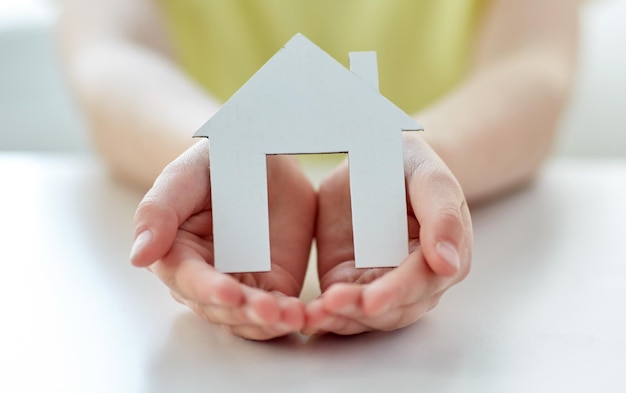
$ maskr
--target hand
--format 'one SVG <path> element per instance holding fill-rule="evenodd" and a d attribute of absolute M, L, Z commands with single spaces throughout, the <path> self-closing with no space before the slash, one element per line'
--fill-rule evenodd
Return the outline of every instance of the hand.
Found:
<path fill-rule="evenodd" d="M 301 171 L 295 158 L 287 156 L 268 156 L 268 191 L 272 265 L 271 272 L 226 275 L 218 272 L 213 267 L 212 219 L 208 159 L 208 142 L 200 141 L 165 168 L 138 207 L 135 217 L 135 241 L 130 259 L 135 266 L 147 267 L 169 287 L 174 298 L 208 321 L 224 326 L 235 334 L 250 339 L 265 340 L 300 330 L 304 324 L 304 305 L 298 298 L 302 286 L 314 230 L 316 203 L 316 194 L 311 184 Z"/>
<path fill-rule="evenodd" d="M 372 330 L 392 330 L 404 327 L 416 321 L 437 304 L 441 296 L 448 288 L 462 280 L 469 273 L 473 243 L 470 214 L 461 188 L 450 171 L 428 145 L 415 134 L 404 134 L 405 175 L 408 197 L 408 209 L 407 214 L 410 255 L 396 268 L 355 269 L 354 264 L 348 166 L 346 162 L 336 169 L 322 184 L 319 191 L 316 239 L 318 251 L 318 271 L 322 295 L 306 306 L 307 321 L 303 333 L 310 334 L 329 332 L 340 334 L 355 334 Z"/>

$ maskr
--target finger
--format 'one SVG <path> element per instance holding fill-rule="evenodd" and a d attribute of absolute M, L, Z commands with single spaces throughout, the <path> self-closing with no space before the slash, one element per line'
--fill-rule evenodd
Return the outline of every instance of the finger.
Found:
<path fill-rule="evenodd" d="M 237 306 L 245 303 L 244 286 L 228 275 L 218 272 L 196 253 L 189 249 L 174 247 L 166 256 L 151 266 L 151 271 L 167 286 L 183 298 L 201 304 L 214 304 L 224 306 Z"/>
<path fill-rule="evenodd" d="M 405 306 L 394 307 L 383 314 L 372 317 L 357 314 L 351 315 L 338 315 L 334 314 L 318 325 L 318 331 L 325 332 L 330 332 L 342 335 L 356 334 L 373 330 L 390 331 L 406 327 L 414 323 L 420 319 L 437 305 L 443 291 L 425 300 Z"/>
<path fill-rule="evenodd" d="M 326 313 L 322 314 L 316 318 L 315 322 L 308 323 L 301 333 L 310 335 L 315 334 L 331 333 L 343 335 L 351 335 L 376 330 L 388 331 L 403 327 L 415 321 L 413 317 L 415 313 L 413 308 L 403 307 L 397 307 L 381 315 L 373 317 L 366 316 L 359 310 L 354 311 L 350 314 L 344 314 Z"/>
<path fill-rule="evenodd" d="M 275 319 L 273 314 L 268 317 L 263 311 L 259 311 L 259 303 L 267 301 L 267 299 L 256 298 L 242 306 L 226 308 L 213 305 L 208 305 L 202 308 L 203 313 L 206 314 L 210 322 L 230 326 L 234 328 L 238 326 L 245 326 L 262 330 L 270 336 L 274 337 L 297 331 L 303 327 L 304 317 L 304 306 L 297 298 L 282 296 L 270 295 L 277 306 L 279 310 L 279 318 Z M 245 337 L 253 337 L 249 333 Z M 260 306 L 266 308 L 267 304 Z M 254 337 L 262 337 L 259 335 L 254 335 Z"/>
<path fill-rule="evenodd" d="M 352 319 L 338 315 L 331 315 L 325 320 L 313 334 L 318 334 L 331 333 L 341 335 L 351 335 L 358 334 L 374 330 L 373 328 L 363 323 L 359 320 Z"/>
<path fill-rule="evenodd" d="M 364 325 L 360 320 L 364 315 L 361 309 L 361 294 L 365 285 L 359 284 L 338 283 L 333 285 L 325 292 L 324 292 L 319 300 L 320 306 L 312 305 L 308 321 L 306 333 L 311 334 L 319 334 L 327 332 L 344 335 L 361 333 L 366 331 L 373 330 L 368 326 Z M 315 309 L 318 307 L 322 309 Z"/>
<path fill-rule="evenodd" d="M 140 203 L 135 214 L 134 223 L 135 240 L 131 252 L 131 262 L 136 266 L 148 266 L 163 256 L 172 246 L 178 227 L 193 214 L 209 203 L 210 194 L 208 160 L 208 146 L 205 140 L 197 143 L 166 167 L 156 180 L 153 186 Z"/>
<path fill-rule="evenodd" d="M 355 327 L 358 323 L 355 325 L 348 322 L 356 320 L 364 315 L 361 309 L 361 295 L 364 285 L 356 284 L 339 283 L 333 285 L 318 299 L 307 308 L 307 326 L 304 334 L 316 334 L 322 331 L 334 332 L 347 331 L 354 332 L 349 334 L 354 334 L 364 331 L 361 327 Z"/>
<path fill-rule="evenodd" d="M 173 290 L 170 289 L 170 294 L 173 299 L 179 303 L 185 305 L 185 300 L 183 297 Z"/>
<path fill-rule="evenodd" d="M 221 306 L 214 304 L 199 304 L 195 302 L 184 298 L 175 292 L 171 291 L 173 297 L 180 303 L 185 305 L 201 317 L 212 323 L 221 325 L 234 326 L 240 325 L 255 326 L 271 331 L 273 335 L 285 332 L 294 332 L 300 330 L 304 324 L 304 306 L 299 299 L 282 295 L 274 297 L 280 309 L 280 316 L 278 320 L 274 321 L 267 321 L 263 315 L 257 311 L 258 303 L 265 300 L 253 299 L 250 304 L 246 303 L 235 307 L 227 306 Z M 261 307 L 267 307 L 266 304 Z"/>
<path fill-rule="evenodd" d="M 396 307 L 383 314 L 373 317 L 364 317 L 357 320 L 362 324 L 369 327 L 374 330 L 386 331 L 390 331 L 406 327 L 414 323 L 422 318 L 431 310 L 436 306 L 442 293 L 439 293 L 419 302 L 404 306 Z"/>
<path fill-rule="evenodd" d="M 467 231 L 464 216 L 469 214 L 461 188 L 452 174 L 439 159 L 423 161 L 408 173 L 407 185 L 411 207 L 420 225 L 420 240 L 427 263 L 436 274 L 444 276 L 455 276 L 462 268 L 461 249 L 463 248 Z M 423 154 L 434 154 L 428 149 Z"/>
<path fill-rule="evenodd" d="M 287 329 L 294 332 L 298 331 L 304 327 L 305 319 L 305 307 L 301 300 L 297 298 L 280 295 L 279 294 L 278 299 L 280 310 L 280 315 L 278 323 L 278 327 L 283 330 Z"/>
<path fill-rule="evenodd" d="M 330 313 L 335 314 L 348 315 L 346 316 L 357 317 L 356 313 L 360 313 L 361 303 L 361 295 L 363 291 L 364 285 L 344 283 L 339 283 L 333 285 L 322 294 L 322 302 L 325 310 Z"/>
<path fill-rule="evenodd" d="M 266 340 L 282 336 L 297 331 L 302 328 L 304 319 L 304 306 L 299 299 L 275 293 L 270 294 L 250 287 L 246 294 L 247 301 L 245 307 L 239 307 L 243 312 L 243 317 L 230 324 L 229 329 L 235 335 L 254 340 Z"/>
<path fill-rule="evenodd" d="M 246 306 L 226 307 L 219 306 L 212 304 L 207 304 L 201 305 L 187 300 L 183 303 L 188 306 L 194 312 L 213 324 L 230 326 L 246 324 L 249 323 L 249 318 L 246 312 Z"/>
<path fill-rule="evenodd" d="M 270 325 L 278 323 L 280 319 L 281 311 L 280 305 L 277 297 L 263 290 L 242 285 L 243 292 L 245 297 L 246 313 L 249 323 L 260 325 Z"/>
<path fill-rule="evenodd" d="M 271 324 L 263 320 L 253 308 L 248 304 L 232 307 L 228 307 L 218 306 L 214 304 L 207 304 L 201 305 L 188 300 L 184 300 L 184 303 L 197 314 L 203 317 L 212 323 L 220 325 L 233 326 L 243 325 L 258 326 L 258 327 L 271 326 Z"/>
<path fill-rule="evenodd" d="M 331 314 L 325 310 L 321 296 L 306 305 L 305 312 L 305 322 L 303 328 L 301 329 L 301 333 L 307 335 L 311 335 L 317 333 L 325 320 L 331 316 Z"/>
<path fill-rule="evenodd" d="M 244 324 L 246 321 L 246 317 L 243 312 L 243 307 L 221 307 L 213 305 L 202 305 L 187 299 L 180 297 L 181 303 L 191 309 L 194 313 L 212 324 L 228 326 L 233 325 Z"/>
<path fill-rule="evenodd" d="M 237 325 L 235 326 L 227 326 L 226 328 L 233 334 L 240 337 L 251 340 L 260 341 L 270 340 L 279 337 L 284 336 L 293 332 L 291 329 L 283 330 L 276 326 L 272 327 L 265 327 L 254 325 Z"/>
<path fill-rule="evenodd" d="M 419 302 L 430 297 L 451 285 L 452 278 L 439 276 L 432 271 L 424 260 L 421 251 L 418 249 L 413 252 L 401 263 L 399 267 L 389 272 L 365 287 L 362 293 L 361 307 L 365 315 L 374 316 L 383 314 L 394 308 Z"/>
<path fill-rule="evenodd" d="M 251 289 L 246 295 L 246 304 L 244 310 L 245 319 L 239 324 L 264 326 L 265 327 L 275 327 L 281 331 L 296 331 L 302 328 L 304 324 L 304 304 L 297 298 L 274 293 L 270 294 L 256 289 Z"/>
<path fill-rule="evenodd" d="M 336 314 L 355 319 L 378 314 L 396 307 L 402 306 L 420 301 L 445 287 L 450 280 L 442 278 L 434 274 L 426 264 L 419 250 L 414 251 L 397 269 L 385 269 L 385 274 L 382 274 L 370 282 L 368 279 L 365 284 L 359 283 L 334 283 L 321 295 L 321 300 L 324 310 L 331 314 Z M 373 269 L 369 272 L 377 272 L 383 269 Z"/>
<path fill-rule="evenodd" d="M 436 306 L 443 291 L 428 298 L 412 304 L 396 307 L 382 314 L 372 317 L 366 317 L 359 319 L 363 324 L 371 327 L 376 330 L 389 331 L 399 329 L 411 325 L 423 317 Z"/>

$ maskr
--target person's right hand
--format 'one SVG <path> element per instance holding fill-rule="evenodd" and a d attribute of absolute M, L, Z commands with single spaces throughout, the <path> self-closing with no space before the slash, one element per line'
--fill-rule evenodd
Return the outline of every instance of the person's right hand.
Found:
<path fill-rule="evenodd" d="M 138 267 L 147 267 L 169 287 L 173 297 L 210 322 L 224 326 L 235 334 L 249 339 L 264 340 L 299 331 L 304 325 L 304 305 L 298 297 L 302 287 L 314 230 L 316 211 L 316 195 L 312 186 L 301 170 L 295 158 L 287 156 L 269 156 L 268 161 L 268 189 L 272 268 L 270 272 L 256 273 L 224 274 L 213 269 L 212 219 L 208 154 L 208 143 L 201 140 L 164 169 L 138 207 L 135 217 L 135 241 L 131 255 L 131 262 Z"/>

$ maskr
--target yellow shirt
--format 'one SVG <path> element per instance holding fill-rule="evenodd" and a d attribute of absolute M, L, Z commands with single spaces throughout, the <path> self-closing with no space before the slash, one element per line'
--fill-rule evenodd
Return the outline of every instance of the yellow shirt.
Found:
<path fill-rule="evenodd" d="M 381 93 L 408 113 L 414 113 L 443 95 L 462 79 L 467 70 L 471 47 L 484 7 L 485 0 L 159 0 L 167 18 L 182 66 L 190 75 L 219 99 L 225 101 L 261 66 L 296 33 L 302 33 L 347 67 L 349 51 L 373 50 L 377 52 Z"/>

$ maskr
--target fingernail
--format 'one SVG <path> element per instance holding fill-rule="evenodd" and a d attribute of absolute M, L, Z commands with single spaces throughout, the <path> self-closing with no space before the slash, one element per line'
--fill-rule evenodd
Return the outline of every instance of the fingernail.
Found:
<path fill-rule="evenodd" d="M 153 236 L 151 230 L 144 230 L 136 237 L 131 250 L 130 255 L 130 259 L 133 260 L 151 241 Z"/>
<path fill-rule="evenodd" d="M 456 270 L 458 270 L 460 266 L 460 258 L 458 253 L 455 247 L 450 243 L 446 241 L 441 241 L 436 244 L 436 250 L 441 257 L 452 267 Z"/>

